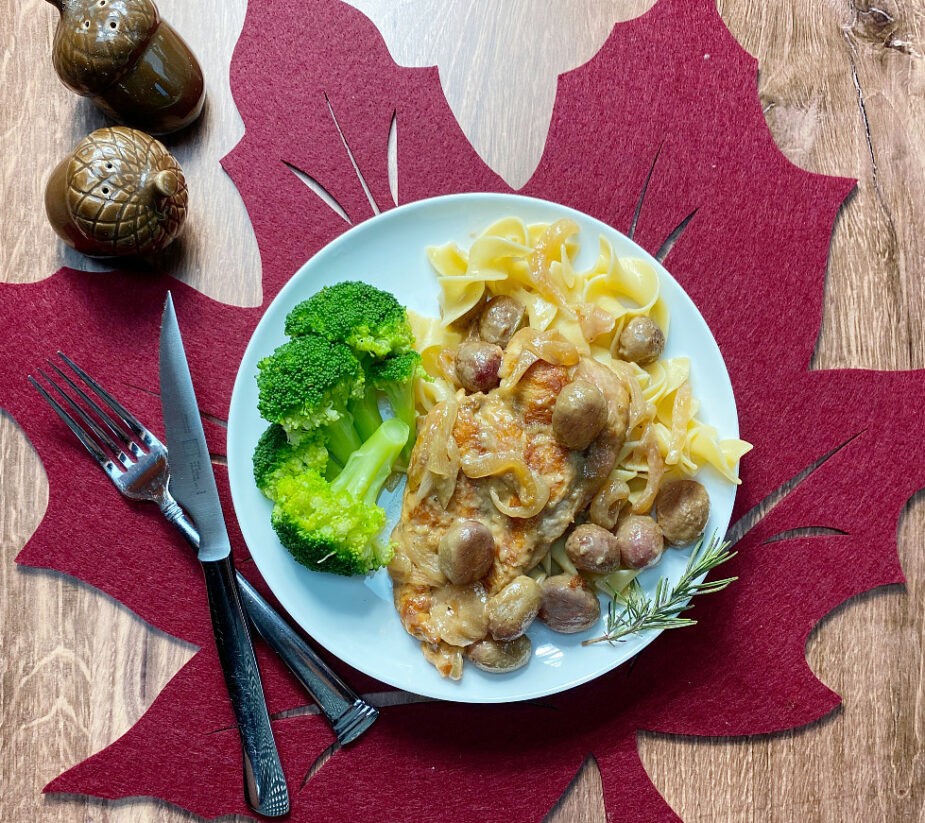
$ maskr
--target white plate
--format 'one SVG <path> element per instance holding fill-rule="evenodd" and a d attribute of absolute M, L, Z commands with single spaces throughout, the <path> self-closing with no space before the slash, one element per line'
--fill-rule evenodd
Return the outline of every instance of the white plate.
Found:
<path fill-rule="evenodd" d="M 502 217 L 517 216 L 528 224 L 570 217 L 579 224 L 581 250 L 576 268 L 587 268 L 598 255 L 598 238 L 602 235 L 611 242 L 617 255 L 642 257 L 655 267 L 661 279 L 661 293 L 671 313 L 671 327 L 664 356 L 690 356 L 692 388 L 702 403 L 698 417 L 718 429 L 722 437 L 738 437 L 738 422 L 731 384 L 720 351 L 697 308 L 663 267 L 635 243 L 602 222 L 568 208 L 544 201 L 508 194 L 460 194 L 416 202 L 389 211 L 352 228 L 321 250 L 296 273 L 266 310 L 244 354 L 231 399 L 227 446 L 229 475 L 234 507 L 242 532 L 261 574 L 289 614 L 319 643 L 352 666 L 388 684 L 421 695 L 455 701 L 484 703 L 523 700 L 560 692 L 604 674 L 632 657 L 657 636 L 654 631 L 615 645 L 581 646 L 581 640 L 594 634 L 564 635 L 552 632 L 537 621 L 528 633 L 533 643 L 533 658 L 526 667 L 507 675 L 488 675 L 467 664 L 461 682 L 443 679 L 422 655 L 418 643 L 405 632 L 393 607 L 391 582 L 385 569 L 365 578 L 346 578 L 310 571 L 296 562 L 280 544 L 270 524 L 271 503 L 260 494 L 252 479 L 251 454 L 266 425 L 257 412 L 256 363 L 285 341 L 284 318 L 291 308 L 327 284 L 360 279 L 394 293 L 407 307 L 425 315 L 438 315 L 436 278 L 426 258 L 425 247 L 453 241 L 466 248 L 480 231 Z M 736 489 L 707 469 L 699 477 L 709 491 L 713 508 L 705 532 L 726 533 Z M 667 550 L 661 563 L 638 578 L 650 593 L 661 575 L 677 581 L 690 551 Z M 397 521 L 404 482 L 397 490 L 380 498 L 389 516 L 389 529 Z"/>

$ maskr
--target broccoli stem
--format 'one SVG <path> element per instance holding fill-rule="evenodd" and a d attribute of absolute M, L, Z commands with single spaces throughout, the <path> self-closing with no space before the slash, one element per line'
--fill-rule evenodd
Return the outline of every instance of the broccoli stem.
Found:
<path fill-rule="evenodd" d="M 365 440 L 372 436 L 383 421 L 379 411 L 377 391 L 373 385 L 367 384 L 362 398 L 353 401 L 350 409 L 354 419 L 354 425 L 361 438 Z"/>
<path fill-rule="evenodd" d="M 341 471 L 342 467 L 333 456 L 329 454 L 325 471 L 325 478 L 329 481 L 334 480 Z"/>
<path fill-rule="evenodd" d="M 383 388 L 397 418 L 402 420 L 412 432 L 415 424 L 415 405 L 413 391 L 413 382 L 405 383 L 387 383 Z"/>
<path fill-rule="evenodd" d="M 405 423 L 408 428 L 409 435 L 402 453 L 406 460 L 410 457 L 411 449 L 415 439 L 416 425 L 415 427 L 416 414 L 413 387 L 413 382 L 399 383 L 386 383 L 383 389 L 391 405 L 396 417 Z"/>
<path fill-rule="evenodd" d="M 393 464 L 407 442 L 409 434 L 408 426 L 396 417 L 382 423 L 368 440 L 351 454 L 344 467 L 331 486 L 333 491 L 345 491 L 355 498 L 364 500 L 368 505 L 374 505 L 383 485 L 391 472 Z"/>
<path fill-rule="evenodd" d="M 362 442 L 353 424 L 352 416 L 345 414 L 336 421 L 326 426 L 324 433 L 324 441 L 329 451 L 339 463 L 346 464 L 353 452 L 360 448 Z"/>

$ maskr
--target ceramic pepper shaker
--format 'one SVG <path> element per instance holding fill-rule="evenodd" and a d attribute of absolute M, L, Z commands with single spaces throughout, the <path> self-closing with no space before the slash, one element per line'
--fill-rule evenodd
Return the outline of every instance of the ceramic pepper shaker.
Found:
<path fill-rule="evenodd" d="M 46 187 L 45 199 L 46 212 L 53 227 L 66 243 L 81 252 L 93 256 L 147 256 L 161 251 L 180 234 L 187 212 L 188 196 L 187 187 L 180 165 L 156 139 L 138 130 L 117 126 L 96 130 L 78 144 L 74 151 L 53 170 Z"/>
<path fill-rule="evenodd" d="M 98 107 L 115 120 L 157 135 L 173 132 L 193 122 L 201 113 L 205 98 L 205 88 L 200 65 L 189 47 L 168 23 L 160 19 L 157 8 L 151 0 L 47 0 L 59 10 L 60 16 L 53 43 L 53 63 L 59 76 L 66 86 L 80 95 L 89 96 Z"/>

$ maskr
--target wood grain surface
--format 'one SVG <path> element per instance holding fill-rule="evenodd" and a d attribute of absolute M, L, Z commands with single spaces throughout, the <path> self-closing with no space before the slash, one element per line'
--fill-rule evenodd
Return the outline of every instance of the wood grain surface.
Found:
<path fill-rule="evenodd" d="M 770 130 L 786 156 L 808 170 L 859 178 L 859 187 L 842 211 L 833 237 L 823 323 L 812 367 L 925 368 L 925 5 L 919 0 L 883 0 L 875 5 L 847 0 L 720 0 L 720 10 L 735 36 L 760 62 L 759 87 Z M 846 821 L 925 822 L 925 648 L 925 507 L 920 494 L 909 503 L 898 530 L 900 556 L 909 583 L 856 598 L 825 619 L 808 643 L 808 661 L 821 680 L 844 697 L 844 708 L 805 730 L 748 739 L 696 739 L 640 734 L 641 758 L 657 787 L 685 822 L 842 823 Z M 115 803 L 40 795 L 45 782 L 126 732 L 193 650 L 145 626 L 114 601 L 62 575 L 16 568 L 12 560 L 45 513 L 48 485 L 37 456 L 12 420 L 3 416 L 0 427 L 0 820 L 35 823 L 183 821 L 192 816 L 161 803 L 140 799 Z M 556 75 L 592 57 L 616 22 L 644 12 L 652 0 L 354 0 L 378 25 L 398 63 L 438 66 L 449 103 L 477 151 L 515 187 L 527 180 L 539 159 L 551 113 Z M 46 278 L 62 264 L 91 269 L 98 265 L 63 248 L 44 220 L 42 195 L 46 174 L 80 138 L 105 122 L 92 106 L 61 87 L 50 64 L 50 47 L 56 12 L 42 0 L 18 0 L 0 13 L 0 280 L 19 283 Z M 244 131 L 227 86 L 228 63 L 244 16 L 245 0 L 158 0 L 162 12 L 184 35 L 205 64 L 210 96 L 204 121 L 169 143 L 186 170 L 193 199 L 189 230 L 166 264 L 172 271 L 216 299 L 244 306 L 260 303 L 259 257 L 245 209 L 218 162 Z M 597 823 L 606 819 L 596 764 L 590 758 L 547 820 Z"/>

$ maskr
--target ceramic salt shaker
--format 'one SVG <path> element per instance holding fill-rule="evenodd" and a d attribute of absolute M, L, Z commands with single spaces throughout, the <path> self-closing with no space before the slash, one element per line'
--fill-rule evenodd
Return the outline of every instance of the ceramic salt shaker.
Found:
<path fill-rule="evenodd" d="M 66 86 L 80 95 L 87 96 L 108 115 L 117 121 L 157 135 L 174 132 L 190 124 L 200 115 L 205 101 L 205 89 L 201 67 L 190 48 L 170 25 L 161 18 L 152 0 L 47 0 L 61 12 L 53 43 L 53 63 L 59 76 Z"/>
<path fill-rule="evenodd" d="M 180 165 L 158 140 L 139 130 L 116 126 L 96 130 L 78 144 L 74 151 L 53 170 L 46 187 L 45 198 L 46 212 L 53 227 L 66 243 L 81 252 L 93 256 L 149 256 L 162 250 L 180 234 L 187 214 L 188 190 Z"/>

